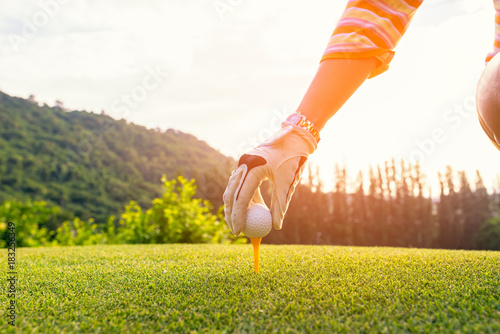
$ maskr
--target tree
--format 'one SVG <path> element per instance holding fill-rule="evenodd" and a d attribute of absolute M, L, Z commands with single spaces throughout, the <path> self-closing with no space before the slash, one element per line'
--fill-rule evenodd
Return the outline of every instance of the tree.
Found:
<path fill-rule="evenodd" d="M 54 106 L 54 107 L 62 110 L 66 109 L 64 107 L 64 103 L 62 101 L 58 100 L 56 100 Z"/>
<path fill-rule="evenodd" d="M 456 215 L 455 211 L 457 207 L 456 203 L 455 186 L 453 180 L 453 170 L 448 165 L 445 174 L 438 173 L 440 188 L 440 198 L 438 208 L 438 213 L 439 235 L 438 241 L 439 247 L 446 248 L 454 248 L 456 244 L 455 240 L 457 235 L 456 226 Z"/>
<path fill-rule="evenodd" d="M 492 218 L 487 221 L 480 227 L 479 231 L 475 237 L 473 243 L 474 247 L 478 249 L 493 250 L 500 250 L 500 218 Z"/>
<path fill-rule="evenodd" d="M 363 175 L 361 171 L 359 171 L 356 181 L 356 188 L 355 192 L 352 196 L 352 201 L 351 206 L 352 210 L 350 216 L 351 216 L 352 224 L 353 243 L 357 245 L 369 245 L 368 222 L 367 202 L 367 198 L 364 193 L 364 182 Z"/>
<path fill-rule="evenodd" d="M 330 228 L 328 237 L 335 243 L 340 244 L 348 245 L 352 244 L 352 233 L 349 218 L 349 210 L 347 188 L 347 174 L 345 166 L 341 167 L 336 163 L 335 170 L 335 175 L 336 179 L 335 186 L 335 190 L 332 195 L 333 205 L 333 211 L 330 220 Z"/>
<path fill-rule="evenodd" d="M 474 215 L 473 225 L 467 232 L 468 236 L 470 237 L 478 232 L 482 224 L 491 217 L 493 216 L 494 204 L 494 194 L 490 196 L 483 182 L 483 180 L 479 170 L 476 170 L 475 188 L 474 195 L 473 203 Z"/>

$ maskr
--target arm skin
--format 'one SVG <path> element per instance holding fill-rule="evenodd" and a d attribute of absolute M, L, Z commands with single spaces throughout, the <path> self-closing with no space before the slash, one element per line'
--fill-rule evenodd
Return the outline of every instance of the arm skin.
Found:
<path fill-rule="evenodd" d="M 324 127 L 327 122 L 344 104 L 378 66 L 380 62 L 375 58 L 364 58 L 360 59 L 326 59 L 321 62 L 317 72 L 310 85 L 297 110 L 303 114 L 320 130 Z"/>

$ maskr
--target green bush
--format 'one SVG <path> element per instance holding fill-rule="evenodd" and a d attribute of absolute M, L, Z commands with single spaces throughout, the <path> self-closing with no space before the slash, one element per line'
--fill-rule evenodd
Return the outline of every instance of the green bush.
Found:
<path fill-rule="evenodd" d="M 152 201 L 153 206 L 146 212 L 155 227 L 155 243 L 205 243 L 209 242 L 214 243 L 221 242 L 228 238 L 228 231 L 220 215 L 215 215 L 211 213 L 211 203 L 205 200 L 193 198 L 196 193 L 195 179 L 188 180 L 181 176 L 176 179 L 170 181 L 163 175 L 162 180 L 165 190 L 162 197 Z"/>
<path fill-rule="evenodd" d="M 168 180 L 163 175 L 164 192 L 162 197 L 153 200 L 152 207 L 145 211 L 136 202 L 131 201 L 117 222 L 114 216 L 109 217 L 107 224 L 100 225 L 95 223 L 94 219 L 83 220 L 79 218 L 65 221 L 54 231 L 49 231 L 44 225 L 59 212 L 59 207 L 47 207 L 46 202 L 4 202 L 0 207 L 0 232 L 2 236 L 0 246 L 5 247 L 7 243 L 7 223 L 11 221 L 16 224 L 16 245 L 28 247 L 39 246 L 69 246 L 103 244 L 136 244 L 159 243 L 228 243 L 232 242 L 243 243 L 247 240 L 243 238 L 234 238 L 226 226 L 221 207 L 216 215 L 211 212 L 212 207 L 209 201 L 193 198 L 196 193 L 195 179 L 188 180 L 181 176 L 176 179 Z"/>
<path fill-rule="evenodd" d="M 189 180 L 181 176 L 170 181 L 163 175 L 162 180 L 164 188 L 163 197 L 153 200 L 151 209 L 144 211 L 136 202 L 132 201 L 125 207 L 125 211 L 117 222 L 115 217 L 111 216 L 103 230 L 91 220 L 87 222 L 76 219 L 70 222 L 66 222 L 57 230 L 56 241 L 58 245 L 82 245 L 106 243 L 111 244 L 179 243 L 218 243 L 235 241 L 226 227 L 222 213 L 222 207 L 215 216 L 211 211 L 211 205 L 208 201 L 192 198 L 196 193 L 195 179 Z"/>
<path fill-rule="evenodd" d="M 476 249 L 493 250 L 500 250 L 500 218 L 492 218 L 483 223 L 475 236 L 474 245 Z"/>
<path fill-rule="evenodd" d="M 45 202 L 29 201 L 25 203 L 17 201 L 7 201 L 0 204 L 0 247 L 6 247 L 7 243 L 7 226 L 9 221 L 15 223 L 16 242 L 16 246 L 21 247 L 26 247 L 49 246 L 55 244 L 51 239 L 54 232 L 47 229 L 45 225 L 50 219 L 58 213 L 59 208 L 48 206 Z"/>
<path fill-rule="evenodd" d="M 116 217 L 110 217 L 106 229 L 108 237 L 108 243 L 117 244 L 138 244 L 153 243 L 158 233 L 158 227 L 151 221 L 149 212 L 143 212 L 142 208 L 135 202 L 131 201 L 128 206 L 125 207 L 125 211 L 121 216 L 116 227 L 114 221 Z"/>
<path fill-rule="evenodd" d="M 220 207 L 216 215 L 211 212 L 212 207 L 209 201 L 193 198 L 196 193 L 195 179 L 188 180 L 181 176 L 169 181 L 164 175 L 162 179 L 164 190 L 163 197 L 153 200 L 151 209 L 144 211 L 134 200 L 126 207 L 117 224 L 114 223 L 115 217 L 110 217 L 106 229 L 108 243 L 121 244 L 170 243 L 246 243 L 246 238 L 235 238 L 226 226 L 223 215 L 223 207 Z"/>
<path fill-rule="evenodd" d="M 76 218 L 71 221 L 65 221 L 57 230 L 55 238 L 56 244 L 62 246 L 73 246 L 101 244 L 107 243 L 107 236 L 99 227 L 92 218 L 87 221 L 84 221 L 79 218 Z"/>

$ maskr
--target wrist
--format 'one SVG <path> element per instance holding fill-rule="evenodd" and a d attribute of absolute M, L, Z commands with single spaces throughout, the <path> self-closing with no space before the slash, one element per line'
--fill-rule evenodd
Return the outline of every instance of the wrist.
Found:
<path fill-rule="evenodd" d="M 304 115 L 299 111 L 297 111 L 289 116 L 283 123 L 283 125 L 292 125 L 295 127 L 303 130 L 311 136 L 315 143 L 315 144 L 319 143 L 320 139 L 320 134 L 318 128 Z"/>

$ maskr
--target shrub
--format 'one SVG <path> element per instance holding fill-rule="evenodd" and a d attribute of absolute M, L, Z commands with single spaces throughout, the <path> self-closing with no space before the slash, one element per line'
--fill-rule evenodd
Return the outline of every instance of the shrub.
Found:
<path fill-rule="evenodd" d="M 103 244 L 107 243 L 107 237 L 94 221 L 91 217 L 88 221 L 84 221 L 79 218 L 76 218 L 71 221 L 66 221 L 57 229 L 57 233 L 55 239 L 57 245 L 64 246 L 74 246 L 99 244 Z"/>
<path fill-rule="evenodd" d="M 7 201 L 0 204 L 0 233 L 1 237 L 0 242 L 0 247 L 6 247 L 7 243 L 7 228 L 8 222 L 15 222 L 16 246 L 23 247 L 50 246 L 54 243 L 50 240 L 54 232 L 47 229 L 45 225 L 52 217 L 58 213 L 59 208 L 48 206 L 45 202 L 29 201 L 25 203 L 17 201 Z"/>
<path fill-rule="evenodd" d="M 163 196 L 154 200 L 152 208 L 147 211 L 147 214 L 156 227 L 155 243 L 193 243 L 220 242 L 228 238 L 228 231 L 220 215 L 215 215 L 211 213 L 211 203 L 205 200 L 192 198 L 196 193 L 195 179 L 188 180 L 181 176 L 176 179 L 170 181 L 163 175 L 162 180 L 165 190 Z"/>
<path fill-rule="evenodd" d="M 492 218 L 483 223 L 475 236 L 474 240 L 474 244 L 475 248 L 479 249 L 490 250 L 500 250 L 500 218 Z"/>

